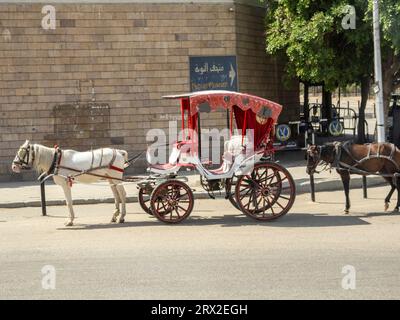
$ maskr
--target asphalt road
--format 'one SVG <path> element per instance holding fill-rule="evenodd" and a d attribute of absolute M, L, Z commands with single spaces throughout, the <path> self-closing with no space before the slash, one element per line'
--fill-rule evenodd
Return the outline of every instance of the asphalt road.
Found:
<path fill-rule="evenodd" d="M 400 299 L 400 214 L 383 213 L 383 198 L 388 188 L 369 189 L 370 199 L 362 200 L 360 191 L 352 191 L 352 213 L 347 216 L 342 214 L 343 192 L 318 193 L 318 203 L 311 203 L 307 195 L 298 196 L 294 207 L 288 215 L 272 223 L 259 223 L 243 215 L 224 200 L 197 200 L 192 216 L 181 225 L 165 225 L 141 212 L 138 204 L 128 204 L 127 224 L 109 224 L 113 209 L 112 204 L 77 206 L 76 226 L 69 228 L 63 226 L 66 219 L 66 209 L 62 207 L 48 207 L 49 217 L 40 217 L 40 208 L 0 209 L 0 299 L 34 299 L 209 299 L 365 299 Z M 344 266 L 354 267 L 355 277 L 350 278 L 356 289 L 345 290 L 342 286 Z M 54 272 L 44 276 L 41 269 L 49 264 L 56 274 L 49 282 L 42 281 Z M 42 289 L 49 285 L 55 285 L 55 289 Z"/>

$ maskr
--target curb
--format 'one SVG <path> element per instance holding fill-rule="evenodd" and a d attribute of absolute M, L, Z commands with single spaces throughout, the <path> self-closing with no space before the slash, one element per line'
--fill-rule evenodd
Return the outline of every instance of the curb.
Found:
<path fill-rule="evenodd" d="M 329 181 L 315 182 L 315 189 L 316 193 L 321 192 L 343 190 L 343 188 L 341 180 L 331 180 Z M 0 209 L 12 209 L 28 207 L 41 207 L 41 200 L 33 200 L 35 201 L 20 202 L 0 203 Z M 77 199 L 74 199 L 74 205 L 102 204 L 103 203 L 114 203 L 114 198 L 109 197 L 105 198 Z M 296 183 L 296 195 L 310 193 L 310 186 L 308 181 L 306 182 Z M 368 178 L 367 183 L 368 187 L 382 186 L 388 184 L 380 177 L 375 176 Z M 351 178 L 351 189 L 355 189 L 362 188 L 362 177 Z M 60 206 L 65 205 L 65 200 L 47 200 L 46 202 L 47 206 Z M 203 191 L 194 192 L 194 199 L 210 199 L 207 193 Z M 136 195 L 131 197 L 127 197 L 127 203 L 138 203 L 138 198 Z M 216 198 L 224 198 L 224 193 L 220 196 L 216 194 Z"/>
<path fill-rule="evenodd" d="M 29 207 L 41 207 L 41 200 L 33 200 L 35 201 L 22 202 L 4 203 L 0 203 L 0 209 L 13 209 Z M 97 204 L 114 203 L 114 198 L 108 197 L 110 198 L 103 198 L 81 199 L 74 199 L 73 202 L 74 205 L 82 205 Z M 65 200 L 47 200 L 46 203 L 47 206 L 61 206 L 65 205 Z M 206 192 L 194 192 L 194 199 L 208 199 L 209 197 Z M 136 196 L 131 197 L 127 197 L 127 203 L 138 203 L 138 197 Z"/>

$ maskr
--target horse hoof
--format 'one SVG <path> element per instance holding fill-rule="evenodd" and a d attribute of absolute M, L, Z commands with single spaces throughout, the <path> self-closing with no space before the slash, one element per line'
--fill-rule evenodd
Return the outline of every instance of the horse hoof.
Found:
<path fill-rule="evenodd" d="M 385 202 L 384 209 L 384 211 L 387 211 L 389 208 L 389 203 Z"/>
<path fill-rule="evenodd" d="M 344 214 L 349 214 L 349 210 L 348 209 L 344 209 L 343 213 L 344 211 Z"/>
<path fill-rule="evenodd" d="M 68 227 L 73 226 L 73 222 L 70 221 L 70 222 L 65 223 L 65 227 L 66 226 Z"/>
<path fill-rule="evenodd" d="M 394 213 L 398 213 L 399 212 L 399 208 L 397 207 L 398 208 L 394 208 L 392 212 Z"/>
<path fill-rule="evenodd" d="M 119 222 L 121 224 L 125 222 L 125 219 L 120 219 Z"/>
<path fill-rule="evenodd" d="M 111 223 L 116 223 L 116 218 L 112 218 L 110 222 Z"/>

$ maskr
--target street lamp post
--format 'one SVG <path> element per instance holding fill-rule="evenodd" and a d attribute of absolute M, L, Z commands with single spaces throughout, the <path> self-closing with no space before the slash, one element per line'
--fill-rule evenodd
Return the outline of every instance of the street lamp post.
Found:
<path fill-rule="evenodd" d="M 382 67 L 381 62 L 380 32 L 379 9 L 379 0 L 373 0 L 373 23 L 374 45 L 374 63 L 375 83 L 375 87 L 374 89 L 376 97 L 376 107 L 377 129 L 377 143 L 385 142 L 385 133 L 383 97 Z"/>

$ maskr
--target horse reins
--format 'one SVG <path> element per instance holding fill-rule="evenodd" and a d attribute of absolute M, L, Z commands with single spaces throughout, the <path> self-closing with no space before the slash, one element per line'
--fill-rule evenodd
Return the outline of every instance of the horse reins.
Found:
<path fill-rule="evenodd" d="M 332 166 L 332 164 L 323 160 L 322 159 L 321 161 L 322 149 L 326 146 L 319 146 L 317 147 L 318 153 L 318 157 L 316 161 L 315 159 L 315 164 L 312 169 L 314 170 L 314 173 L 318 173 L 317 174 L 323 171 L 331 170 Z M 319 162 L 320 162 L 322 161 L 322 166 L 323 166 L 321 170 L 319 171 L 316 170 L 316 169 L 318 166 Z M 310 156 L 308 152 L 307 153 L 307 157 L 309 157 Z"/>

